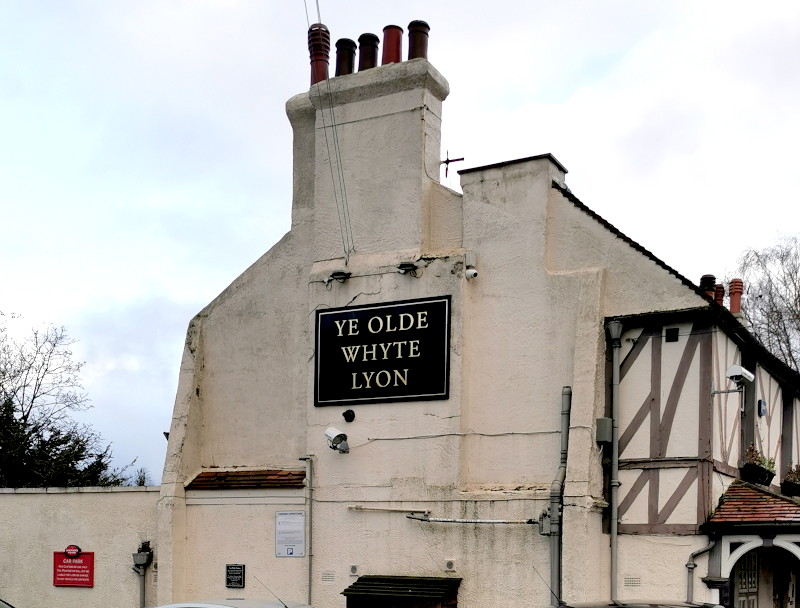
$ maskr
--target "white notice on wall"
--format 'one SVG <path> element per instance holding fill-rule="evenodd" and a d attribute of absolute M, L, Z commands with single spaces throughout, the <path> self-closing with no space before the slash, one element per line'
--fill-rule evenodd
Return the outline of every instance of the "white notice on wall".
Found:
<path fill-rule="evenodd" d="M 288 511 L 286 512 L 276 512 L 275 519 L 275 529 L 276 557 L 305 557 L 305 511 Z"/>

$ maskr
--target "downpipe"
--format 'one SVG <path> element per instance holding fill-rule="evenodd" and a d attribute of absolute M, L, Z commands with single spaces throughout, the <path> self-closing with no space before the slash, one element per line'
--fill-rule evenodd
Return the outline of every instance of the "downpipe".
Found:
<path fill-rule="evenodd" d="M 298 459 L 306 463 L 306 475 L 308 502 L 307 504 L 308 518 L 307 564 L 307 582 L 308 588 L 307 599 L 307 603 L 310 607 L 312 603 L 313 560 L 313 508 L 314 498 L 313 493 L 314 489 L 313 468 L 313 455 L 308 455 Z"/>
<path fill-rule="evenodd" d="M 558 606 L 562 604 L 562 557 L 563 535 L 563 502 L 567 465 L 569 431 L 572 390 L 568 385 L 562 388 L 561 411 L 561 431 L 560 462 L 556 477 L 551 484 L 549 497 L 550 541 L 550 575 L 551 605 Z"/>
<path fill-rule="evenodd" d="M 619 394 L 621 337 L 623 328 L 621 321 L 615 320 L 610 322 L 606 326 L 612 342 L 612 395 L 611 399 L 612 437 L 611 471 L 610 478 L 610 600 L 616 604 L 617 598 L 618 556 L 618 518 L 619 498 L 618 494 L 619 484 Z"/>
<path fill-rule="evenodd" d="M 132 554 L 134 564 L 132 568 L 139 576 L 139 607 L 144 608 L 146 603 L 146 590 L 145 579 L 148 566 L 152 563 L 153 557 L 153 552 L 148 541 L 143 541 L 139 547 L 137 552 Z"/>
<path fill-rule="evenodd" d="M 693 603 L 693 591 L 694 581 L 693 572 L 697 565 L 694 560 L 697 557 L 709 551 L 715 547 L 716 542 L 715 540 L 711 540 L 708 545 L 692 553 L 689 558 L 686 564 L 687 572 L 687 603 Z"/>

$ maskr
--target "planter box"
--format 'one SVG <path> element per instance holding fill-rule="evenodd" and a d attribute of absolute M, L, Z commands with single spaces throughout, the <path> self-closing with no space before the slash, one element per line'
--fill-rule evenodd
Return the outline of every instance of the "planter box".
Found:
<path fill-rule="evenodd" d="M 739 469 L 740 477 L 742 480 L 747 482 L 760 485 L 769 486 L 775 474 L 771 471 L 757 464 L 751 463 L 744 463 Z"/>
<path fill-rule="evenodd" d="M 787 496 L 793 497 L 796 496 L 800 496 L 800 483 L 796 482 L 788 481 L 784 480 L 781 484 L 781 493 Z"/>

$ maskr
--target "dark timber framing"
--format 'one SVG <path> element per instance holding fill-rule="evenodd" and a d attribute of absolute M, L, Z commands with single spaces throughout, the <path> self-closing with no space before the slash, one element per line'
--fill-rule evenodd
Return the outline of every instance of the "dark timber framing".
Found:
<path fill-rule="evenodd" d="M 620 469 L 625 470 L 638 470 L 639 474 L 620 502 L 619 513 L 622 518 L 637 498 L 647 489 L 647 524 L 620 524 L 619 533 L 636 534 L 695 534 L 699 532 L 699 526 L 711 512 L 711 474 L 713 470 L 711 447 L 712 396 L 712 366 L 711 329 L 707 321 L 699 320 L 693 323 L 690 333 L 684 341 L 682 353 L 673 378 L 663 378 L 662 373 L 664 323 L 650 323 L 644 326 L 633 347 L 621 364 L 620 376 L 621 382 L 640 356 L 650 356 L 650 390 L 629 424 L 620 435 Z M 698 442 L 696 454 L 667 457 L 667 447 L 674 428 L 677 408 L 694 360 L 699 362 L 698 417 Z M 693 486 L 697 489 L 696 523 L 667 524 L 668 519 Z M 649 419 L 649 458 L 626 459 L 623 453 L 639 430 Z M 672 493 L 662 501 L 662 470 L 684 469 L 684 474 Z M 667 398 L 663 404 L 661 397 L 665 382 L 668 386 Z"/>

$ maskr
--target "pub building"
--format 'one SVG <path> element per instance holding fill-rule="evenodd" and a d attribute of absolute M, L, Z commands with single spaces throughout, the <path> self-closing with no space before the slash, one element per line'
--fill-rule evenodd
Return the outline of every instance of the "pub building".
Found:
<path fill-rule="evenodd" d="M 800 376 L 764 349 L 746 329 L 740 310 L 741 281 L 724 286 L 708 275 L 697 286 L 595 213 L 568 189 L 565 167 L 550 153 L 459 170 L 462 193 L 440 185 L 440 128 L 449 85 L 427 58 L 429 26 L 418 20 L 408 25 L 408 53 L 402 28 L 386 26 L 382 46 L 375 35 L 337 41 L 334 73 L 329 32 L 321 23 L 310 27 L 311 87 L 285 104 L 294 133 L 292 229 L 191 320 L 188 327 L 160 491 L 82 493 L 75 505 L 136 500 L 138 509 L 116 508 L 117 522 L 105 519 L 82 532 L 95 557 L 95 594 L 102 595 L 100 566 L 145 540 L 153 544 L 153 562 L 145 571 L 147 605 L 228 596 L 301 601 L 320 608 L 546 606 L 575 601 L 663 598 L 736 604 L 794 601 L 800 551 L 800 503 L 780 487 L 790 462 L 800 462 Z M 752 480 L 740 470 L 750 446 L 775 464 L 775 478 Z M 45 495 L 4 493 L 1 501 L 29 500 L 31 512 L 46 520 Z M 137 577 L 116 570 L 114 588 L 127 587 L 135 606 Z M 60 548 L 72 542 L 56 522 L 45 522 Z M 43 591 L 47 606 L 63 603 L 60 587 Z"/>

